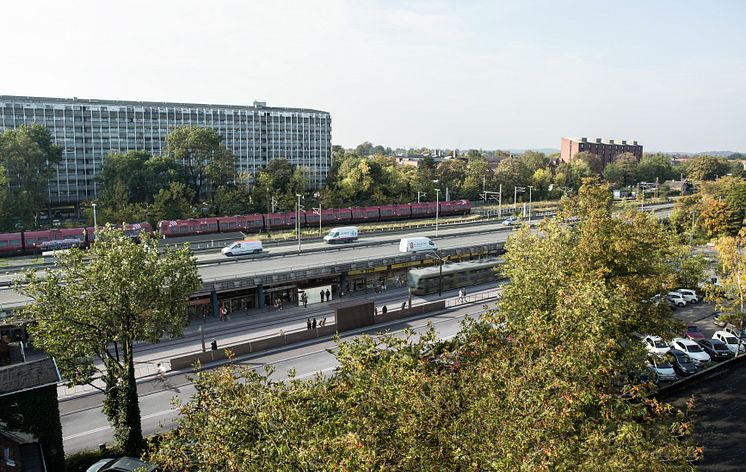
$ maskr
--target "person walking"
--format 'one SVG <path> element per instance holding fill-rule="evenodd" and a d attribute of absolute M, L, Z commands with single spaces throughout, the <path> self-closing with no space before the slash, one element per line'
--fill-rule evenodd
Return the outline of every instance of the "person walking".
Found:
<path fill-rule="evenodd" d="M 311 330 L 312 329 L 311 320 L 307 318 L 307 330 Z"/>
<path fill-rule="evenodd" d="M 211 357 L 213 361 L 215 358 L 215 354 L 218 348 L 216 339 L 214 337 L 211 341 Z"/>
<path fill-rule="evenodd" d="M 317 326 L 317 321 L 315 317 L 314 316 L 312 323 L 312 329 L 315 330 Z"/>
<path fill-rule="evenodd" d="M 386 315 L 387 311 L 387 307 L 385 304 L 382 308 L 382 314 L 385 315 Z"/>
<path fill-rule="evenodd" d="M 156 380 L 165 383 L 166 379 L 165 375 L 166 371 L 166 368 L 160 363 L 157 364 Z"/>
<path fill-rule="evenodd" d="M 325 293 L 323 289 L 320 292 L 320 296 L 322 304 L 324 301 L 324 297 Z"/>
<path fill-rule="evenodd" d="M 466 296 L 466 289 L 464 288 L 462 288 L 462 293 L 463 301 L 465 302 L 467 301 Z"/>
<path fill-rule="evenodd" d="M 403 310 L 406 308 L 406 302 L 407 304 L 406 300 L 402 302 L 401 307 L 400 309 Z"/>
<path fill-rule="evenodd" d="M 464 296 L 463 293 L 463 289 L 459 289 L 457 300 L 458 301 L 460 302 L 463 301 Z"/>
<path fill-rule="evenodd" d="M 329 289 L 327 289 L 325 293 L 327 302 L 330 301 L 330 294 L 331 296 Z"/>
<path fill-rule="evenodd" d="M 305 291 L 302 295 L 302 300 L 304 308 L 307 308 L 308 299 L 306 294 Z"/>

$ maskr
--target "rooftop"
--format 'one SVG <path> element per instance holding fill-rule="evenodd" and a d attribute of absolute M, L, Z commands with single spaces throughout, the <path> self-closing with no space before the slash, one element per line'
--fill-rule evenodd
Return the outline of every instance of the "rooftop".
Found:
<path fill-rule="evenodd" d="M 34 389 L 51 385 L 56 385 L 61 379 L 55 361 L 50 357 L 0 367 L 0 397 L 26 390 Z"/>

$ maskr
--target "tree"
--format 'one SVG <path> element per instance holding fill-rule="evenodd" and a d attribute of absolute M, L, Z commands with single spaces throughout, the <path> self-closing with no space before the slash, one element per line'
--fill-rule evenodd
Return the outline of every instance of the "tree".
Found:
<path fill-rule="evenodd" d="M 687 177 L 695 181 L 714 180 L 718 177 L 724 176 L 729 172 L 730 166 L 728 161 L 724 158 L 704 155 L 695 158 L 688 164 Z"/>
<path fill-rule="evenodd" d="M 717 307 L 723 314 L 725 320 L 734 324 L 742 329 L 746 322 L 746 229 L 742 229 L 736 236 L 726 236 L 719 239 L 715 245 L 719 258 L 719 264 L 718 273 L 720 277 L 719 286 L 709 286 L 707 292 L 709 301 L 714 301 Z"/>
<path fill-rule="evenodd" d="M 522 156 L 521 154 L 520 159 L 524 164 L 530 173 L 533 174 L 540 169 L 548 169 L 549 165 L 549 160 L 544 153 L 533 151 L 526 151 Z"/>
<path fill-rule="evenodd" d="M 7 179 L 6 172 L 3 166 L 0 164 L 0 229 L 9 229 L 13 228 L 10 192 L 7 186 Z"/>
<path fill-rule="evenodd" d="M 52 137 L 48 129 L 38 124 L 33 124 L 28 126 L 24 125 L 14 129 L 7 130 L 0 135 L 0 165 L 4 166 L 9 186 L 13 193 L 13 210 L 15 215 L 23 221 L 33 221 L 36 227 L 38 221 L 39 211 L 45 207 L 48 202 L 48 181 L 54 174 L 56 165 L 60 163 L 62 158 L 62 147 L 53 144 Z"/>
<path fill-rule="evenodd" d="M 637 168 L 638 164 L 637 159 L 633 154 L 627 152 L 617 155 L 611 164 L 607 165 L 604 171 L 604 177 L 606 180 L 619 186 L 627 186 L 634 183 L 637 175 Z"/>
<path fill-rule="evenodd" d="M 670 309 L 647 301 L 651 293 L 674 282 L 674 267 L 668 263 L 677 251 L 665 229 L 651 217 L 631 211 L 618 218 L 612 216 L 608 187 L 582 187 L 580 197 L 569 204 L 566 213 L 580 217 L 575 228 L 558 222 L 545 222 L 539 235 L 524 227 L 509 243 L 505 272 L 511 279 L 497 311 L 491 309 L 483 319 L 466 322 L 452 340 L 436 340 L 432 329 L 420 337 L 384 335 L 377 338 L 364 336 L 338 347 L 339 366 L 333 374 L 306 379 L 273 379 L 271 367 L 261 374 L 246 366 L 228 366 L 198 374 L 195 397 L 180 408 L 178 427 L 151 446 L 151 458 L 169 470 L 620 470 L 639 463 L 650 469 L 676 471 L 689 468 L 688 460 L 699 453 L 688 436 L 691 427 L 681 413 L 647 395 L 649 388 L 632 377 L 644 364 L 645 350 L 632 331 L 667 333 L 674 328 L 668 321 Z"/>
<path fill-rule="evenodd" d="M 168 188 L 162 190 L 155 196 L 155 200 L 152 207 L 155 220 L 170 220 L 186 218 L 191 215 L 191 207 L 190 203 L 193 199 L 193 190 L 182 183 L 178 182 L 172 182 Z"/>
<path fill-rule="evenodd" d="M 676 179 L 680 176 L 674 174 L 670 158 L 663 154 L 645 154 L 637 167 L 637 180 L 640 182 L 658 182 L 662 184 L 665 180 Z"/>
<path fill-rule="evenodd" d="M 22 312 L 22 318 L 34 320 L 28 328 L 36 346 L 54 357 L 65 381 L 70 385 L 88 383 L 105 393 L 104 410 L 115 431 L 116 439 L 128 455 L 137 455 L 142 444 L 142 435 L 134 365 L 133 344 L 140 341 L 155 342 L 164 334 L 179 336 L 187 322 L 186 313 L 188 298 L 200 285 L 195 261 L 189 248 L 159 250 L 157 241 L 143 234 L 141 242 L 136 243 L 119 230 L 108 227 L 99 231 L 94 245 L 86 252 L 74 249 L 57 257 L 57 270 L 46 272 L 42 278 L 33 270 L 28 270 L 16 288 L 34 300 Z M 106 386 L 102 389 L 92 382 L 99 376 Z M 121 352 L 121 358 L 111 350 L 115 342 Z"/>
<path fill-rule="evenodd" d="M 143 170 L 145 164 L 152 156 L 145 151 L 140 150 L 123 153 L 112 153 L 105 157 L 103 161 L 100 179 L 102 184 L 99 200 L 102 205 L 110 207 L 117 205 L 125 205 L 130 202 L 146 202 L 148 199 Z M 127 200 L 122 201 L 122 185 L 126 191 Z"/>
<path fill-rule="evenodd" d="M 174 129 L 166 138 L 166 152 L 170 157 L 183 164 L 189 186 L 194 190 L 193 197 L 193 203 L 199 202 L 208 189 L 210 197 L 216 188 L 229 182 L 236 176 L 236 157 L 223 146 L 221 137 L 213 128 L 182 126 Z"/>
<path fill-rule="evenodd" d="M 586 151 L 581 152 L 577 153 L 572 161 L 574 163 L 578 162 L 582 162 L 586 163 L 590 172 L 592 176 L 599 176 L 603 173 L 604 167 L 604 163 L 602 159 L 597 155 L 593 153 Z"/>

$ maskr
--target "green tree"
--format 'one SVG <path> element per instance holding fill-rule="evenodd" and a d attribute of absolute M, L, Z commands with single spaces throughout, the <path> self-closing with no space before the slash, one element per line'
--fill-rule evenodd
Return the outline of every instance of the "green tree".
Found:
<path fill-rule="evenodd" d="M 24 125 L 17 128 L 4 131 L 0 136 L 0 164 L 4 167 L 10 189 L 13 195 L 13 211 L 17 218 L 25 222 L 33 221 L 34 226 L 38 226 L 39 213 L 48 203 L 49 188 L 48 184 L 49 180 L 54 174 L 56 165 L 60 163 L 62 158 L 62 147 L 53 144 L 51 133 L 43 125 L 33 124 L 28 126 Z"/>
<path fill-rule="evenodd" d="M 1 164 L 0 166 L 0 229 L 7 230 L 13 228 L 13 224 L 11 200 L 11 196 L 10 191 L 7 186 L 7 177 L 5 169 Z"/>
<path fill-rule="evenodd" d="M 193 200 L 193 192 L 191 188 L 180 182 L 172 182 L 168 188 L 162 190 L 155 196 L 155 200 L 152 206 L 154 220 L 172 220 L 185 218 L 191 216 L 192 211 L 190 202 Z"/>
<path fill-rule="evenodd" d="M 145 151 L 129 151 L 125 153 L 112 153 L 105 157 L 103 161 L 100 178 L 102 185 L 99 198 L 101 204 L 110 207 L 117 205 L 122 205 L 132 202 L 146 202 L 148 198 L 143 169 L 145 164 L 152 156 Z M 126 191 L 127 200 L 122 200 L 122 185 Z"/>
<path fill-rule="evenodd" d="M 654 182 L 658 181 L 661 184 L 667 180 L 676 179 L 680 177 L 674 174 L 670 158 L 663 154 L 646 154 L 640 161 L 637 170 L 637 180 L 640 182 Z"/>
<path fill-rule="evenodd" d="M 730 169 L 730 163 L 724 158 L 704 155 L 697 157 L 690 162 L 688 166 L 687 173 L 688 178 L 697 181 L 714 180 L 718 177 L 726 176 Z"/>
<path fill-rule="evenodd" d="M 721 237 L 715 245 L 719 258 L 718 274 L 720 277 L 719 286 L 709 286 L 707 291 L 708 299 L 714 302 L 719 310 L 724 314 L 724 319 L 734 324 L 740 328 L 746 327 L 746 229 L 742 229 L 737 235 Z"/>
<path fill-rule="evenodd" d="M 215 189 L 232 181 L 236 175 L 236 157 L 223 146 L 222 138 L 213 128 L 182 126 L 172 130 L 166 138 L 166 154 L 184 166 L 188 184 L 193 190 L 193 202 L 197 202 L 204 196 L 211 196 Z"/>
<path fill-rule="evenodd" d="M 272 379 L 272 369 L 260 374 L 248 367 L 230 366 L 198 374 L 195 397 L 180 408 L 178 427 L 152 446 L 151 458 L 169 470 L 619 470 L 638 464 L 647 469 L 679 471 L 689 469 L 688 459 L 699 454 L 687 434 L 692 429 L 681 413 L 647 395 L 648 387 L 632 380 L 630 373 L 643 368 L 645 350 L 631 331 L 637 329 L 665 333 L 673 329 L 668 309 L 646 301 L 653 292 L 673 283 L 675 268 L 669 263 L 678 252 L 664 228 L 656 220 L 632 211 L 618 218 L 612 216 L 608 187 L 586 185 L 566 213 L 580 217 L 577 227 L 547 221 L 538 235 L 525 228 L 509 241 L 505 272 L 513 282 L 505 288 L 499 311 L 491 310 L 483 319 L 465 322 L 460 332 L 448 341 L 436 341 L 433 329 L 416 339 L 410 331 L 403 339 L 388 334 L 377 338 L 363 337 L 339 345 L 335 374 L 308 379 Z"/>
<path fill-rule="evenodd" d="M 497 185 L 502 184 L 502 186 L 505 198 L 502 200 L 505 202 L 510 194 L 511 200 L 514 192 L 514 187 L 519 186 L 525 186 L 530 185 L 531 174 L 526 166 L 521 160 L 512 158 L 502 159 L 495 169 L 495 178 Z M 528 201 L 528 194 L 525 194 L 525 200 Z M 519 198 L 522 196 L 519 193 Z"/>
<path fill-rule="evenodd" d="M 28 327 L 37 347 L 54 357 L 66 382 L 70 385 L 89 383 L 105 393 L 104 410 L 115 431 L 117 441 L 128 455 L 137 455 L 142 445 L 142 435 L 134 365 L 133 344 L 140 341 L 155 342 L 165 333 L 179 337 L 187 320 L 185 315 L 189 296 L 200 284 L 195 261 L 189 248 L 159 250 L 157 240 L 143 236 L 141 243 L 135 243 L 121 231 L 109 227 L 99 231 L 95 244 L 85 254 L 79 249 L 57 256 L 57 270 L 48 272 L 42 278 L 33 270 L 27 271 L 16 287 L 34 301 L 22 311 L 22 318 L 35 320 Z M 117 342 L 122 356 L 115 356 L 110 348 Z M 105 386 L 101 387 L 93 381 L 97 378 L 103 379 Z"/>
<path fill-rule="evenodd" d="M 604 168 L 604 163 L 602 159 L 597 155 L 587 151 L 582 151 L 575 155 L 574 159 L 572 161 L 573 163 L 582 162 L 586 163 L 590 172 L 590 176 L 598 176 L 602 175 Z"/>
<path fill-rule="evenodd" d="M 604 178 L 609 182 L 623 187 L 633 184 L 636 180 L 638 163 L 637 159 L 632 153 L 622 153 L 615 157 L 613 162 L 606 166 L 604 173 Z"/>
<path fill-rule="evenodd" d="M 537 170 L 542 169 L 549 169 L 549 160 L 544 153 L 533 151 L 527 151 L 520 156 L 520 160 L 524 163 L 530 174 L 534 174 Z"/>

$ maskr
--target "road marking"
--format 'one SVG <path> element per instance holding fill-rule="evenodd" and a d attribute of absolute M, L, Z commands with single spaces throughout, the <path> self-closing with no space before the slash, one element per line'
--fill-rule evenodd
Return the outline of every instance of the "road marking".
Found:
<path fill-rule="evenodd" d="M 109 425 L 73 434 L 63 437 L 63 441 L 74 439 L 85 436 L 90 435 L 112 429 Z M 176 409 L 170 409 L 149 415 L 141 416 L 141 420 L 144 420 L 166 415 L 172 413 L 179 411 Z"/>

